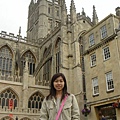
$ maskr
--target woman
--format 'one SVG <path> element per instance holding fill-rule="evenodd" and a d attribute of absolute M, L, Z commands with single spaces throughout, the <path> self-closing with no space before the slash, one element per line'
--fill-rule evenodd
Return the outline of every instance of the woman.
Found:
<path fill-rule="evenodd" d="M 65 74 L 59 73 L 58 73 L 54 75 L 53 76 L 51 80 L 50 91 L 49 95 L 45 98 L 42 104 L 42 106 L 40 114 L 40 120 L 56 120 L 56 117 L 58 113 L 59 110 L 60 112 L 60 107 L 63 102 L 61 101 L 64 101 L 64 105 L 62 109 L 62 112 L 61 112 L 58 120 L 80 120 L 80 116 L 78 104 L 76 99 L 74 95 L 67 92 L 67 84 L 66 79 L 64 75 Z M 66 98 L 66 102 L 65 100 Z"/>

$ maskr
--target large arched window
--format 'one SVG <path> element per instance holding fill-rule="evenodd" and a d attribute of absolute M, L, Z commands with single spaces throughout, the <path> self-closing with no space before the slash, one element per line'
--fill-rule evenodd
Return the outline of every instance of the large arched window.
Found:
<path fill-rule="evenodd" d="M 56 44 L 55 43 L 55 48 L 56 60 L 56 67 L 55 65 L 56 69 L 56 73 L 58 73 L 60 69 L 60 43 L 61 39 L 59 38 L 58 37 Z"/>
<path fill-rule="evenodd" d="M 25 67 L 26 60 L 28 60 L 28 69 L 29 69 L 29 73 L 30 75 L 33 75 L 34 71 L 35 71 L 35 62 L 36 62 L 35 58 L 31 51 L 28 51 L 23 54 L 22 58 L 21 58 L 22 68 L 24 68 Z M 22 71 L 22 74 L 23 74 L 23 71 Z M 23 70 L 23 69 L 22 69 Z"/>
<path fill-rule="evenodd" d="M 51 74 L 51 62 L 52 64 L 51 52 L 52 44 L 50 44 L 48 48 L 45 48 L 43 56 L 44 61 L 45 59 L 43 70 L 43 80 L 46 80 L 48 82 L 50 80 Z"/>
<path fill-rule="evenodd" d="M 49 61 L 48 59 L 44 65 L 43 70 L 43 81 L 44 79 L 47 83 L 48 82 L 50 81 L 51 73 L 51 68 L 52 58 L 49 59 Z"/>
<path fill-rule="evenodd" d="M 11 75 L 12 71 L 12 53 L 8 47 L 6 46 L 5 46 L 1 48 L 0 51 L 0 71 L 2 74 L 3 75 Z"/>
<path fill-rule="evenodd" d="M 39 92 L 34 93 L 29 99 L 28 102 L 28 108 L 35 108 L 39 110 L 41 109 L 42 102 L 44 98 Z"/>
<path fill-rule="evenodd" d="M 10 101 L 12 101 L 12 109 L 16 109 L 14 108 L 18 106 L 18 98 L 16 94 L 10 89 L 8 89 L 4 90 L 4 91 L 0 93 L 0 107 L 1 105 L 3 109 L 4 106 L 7 106 L 9 108 Z"/>
<path fill-rule="evenodd" d="M 0 120 L 15 120 L 9 116 L 7 116 L 1 119 Z"/>
<path fill-rule="evenodd" d="M 19 120 L 32 120 L 26 117 Z"/>

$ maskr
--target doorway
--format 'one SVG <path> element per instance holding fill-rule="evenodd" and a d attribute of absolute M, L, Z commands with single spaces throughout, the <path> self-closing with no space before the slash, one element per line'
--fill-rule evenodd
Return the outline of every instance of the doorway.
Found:
<path fill-rule="evenodd" d="M 116 115 L 116 111 L 114 107 L 113 108 L 112 104 L 106 104 L 108 105 L 103 105 L 98 107 L 99 117 L 100 119 L 102 115 L 107 119 L 105 120 L 117 120 Z"/>

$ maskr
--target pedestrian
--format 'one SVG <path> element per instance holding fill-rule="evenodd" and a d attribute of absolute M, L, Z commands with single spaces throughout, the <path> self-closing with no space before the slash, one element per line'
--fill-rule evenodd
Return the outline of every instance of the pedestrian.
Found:
<path fill-rule="evenodd" d="M 18 120 L 18 117 L 16 115 L 16 120 Z"/>
<path fill-rule="evenodd" d="M 101 110 L 99 113 L 100 118 L 98 119 L 101 120 L 106 120 L 105 116 L 103 114 Z"/>
<path fill-rule="evenodd" d="M 104 116 L 103 114 L 101 120 L 106 120 L 106 118 Z"/>
<path fill-rule="evenodd" d="M 63 73 L 56 73 L 58 74 L 54 74 L 51 80 L 50 89 L 50 91 L 47 97 L 44 98 L 40 112 L 40 119 L 38 120 L 80 120 L 80 114 L 78 104 L 76 99 L 74 95 L 67 92 L 67 82 L 65 77 Z"/>

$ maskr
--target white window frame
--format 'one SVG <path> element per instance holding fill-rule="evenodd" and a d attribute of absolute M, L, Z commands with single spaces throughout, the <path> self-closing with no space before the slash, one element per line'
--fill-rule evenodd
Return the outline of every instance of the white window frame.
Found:
<path fill-rule="evenodd" d="M 109 72 L 108 72 L 105 74 L 106 78 L 106 83 L 107 91 L 115 90 L 114 89 L 114 85 L 113 80 L 112 71 L 111 71 Z"/>
<path fill-rule="evenodd" d="M 93 54 L 92 53 L 90 57 L 91 63 L 91 67 L 96 65 L 96 54 L 94 53 Z"/>
<path fill-rule="evenodd" d="M 47 0 L 50 2 L 52 2 L 52 0 Z"/>
<path fill-rule="evenodd" d="M 89 37 L 89 42 L 90 46 L 94 45 L 95 43 L 94 36 L 93 32 Z"/>
<path fill-rule="evenodd" d="M 102 26 L 100 30 L 101 34 L 101 39 L 103 39 L 107 37 L 107 32 L 106 25 L 105 25 L 103 26 Z"/>
<path fill-rule="evenodd" d="M 98 77 L 94 77 L 93 79 L 92 77 L 92 83 L 93 91 L 93 95 L 99 95 L 99 88 L 98 81 Z"/>
<path fill-rule="evenodd" d="M 107 46 L 103 48 L 103 52 L 104 60 L 108 60 L 110 57 L 110 51 L 108 46 Z"/>

